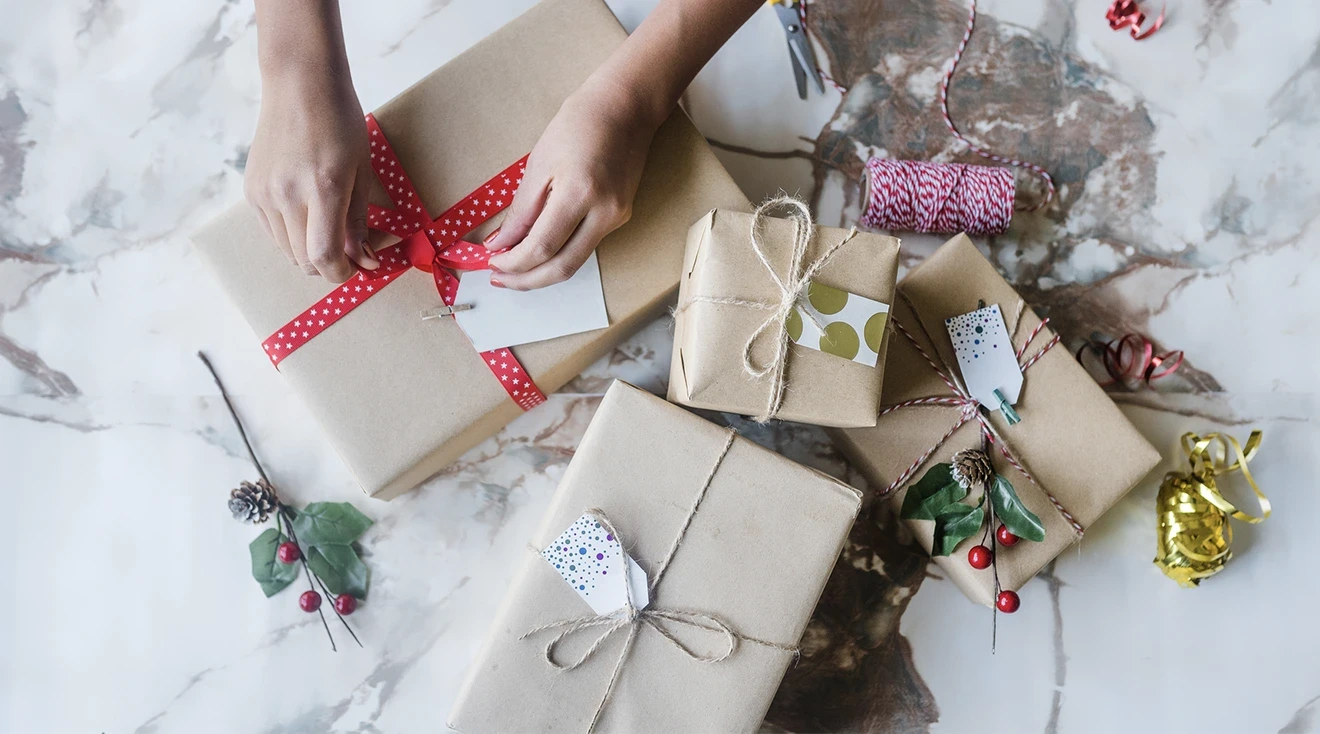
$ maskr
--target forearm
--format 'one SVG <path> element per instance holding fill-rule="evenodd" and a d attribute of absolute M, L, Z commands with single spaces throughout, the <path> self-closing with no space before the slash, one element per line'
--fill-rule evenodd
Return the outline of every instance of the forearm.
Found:
<path fill-rule="evenodd" d="M 352 86 L 343 38 L 338 0 L 256 0 L 256 20 L 258 31 L 258 57 L 264 84 L 283 82 L 291 78 L 314 79 L 331 84 L 341 90 L 351 91 Z"/>
<path fill-rule="evenodd" d="M 595 80 L 614 86 L 627 103 L 636 107 L 636 112 L 657 126 L 667 117 L 697 73 L 760 6 L 764 0 L 661 0 L 656 8 L 595 75 Z"/>

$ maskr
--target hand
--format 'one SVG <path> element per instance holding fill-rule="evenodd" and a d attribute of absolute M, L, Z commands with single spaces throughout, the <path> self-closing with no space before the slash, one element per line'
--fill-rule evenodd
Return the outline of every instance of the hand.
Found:
<path fill-rule="evenodd" d="M 263 101 L 256 132 L 249 154 L 245 177 L 245 193 L 270 235 L 289 259 L 310 275 L 320 275 L 338 284 L 354 276 L 356 265 L 371 271 L 380 266 L 367 242 L 367 190 L 372 173 L 369 163 L 369 148 L 362 110 L 350 83 L 321 68 L 300 70 L 285 70 L 274 79 L 267 78 L 263 85 Z"/>
<path fill-rule="evenodd" d="M 604 237 L 628 221 L 651 141 L 658 125 L 632 98 L 629 90 L 605 78 L 593 78 L 564 102 L 532 151 L 521 184 L 501 228 L 486 240 L 487 248 L 501 252 L 490 257 L 492 285 L 518 290 L 539 288 L 569 279 L 587 259 Z"/>

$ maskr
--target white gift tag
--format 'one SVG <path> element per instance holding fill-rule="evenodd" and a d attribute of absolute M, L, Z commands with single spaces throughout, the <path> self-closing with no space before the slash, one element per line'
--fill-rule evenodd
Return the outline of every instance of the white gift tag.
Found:
<path fill-rule="evenodd" d="M 1023 383 L 1023 377 L 998 303 L 968 313 L 946 319 L 946 327 L 955 350 L 964 383 L 973 397 L 984 406 L 992 410 L 1000 409 L 1001 402 L 995 391 L 999 391 L 1010 406 L 1017 403 Z"/>
<path fill-rule="evenodd" d="M 531 291 L 519 291 L 491 286 L 487 271 L 474 271 L 461 276 L 455 304 L 470 304 L 472 308 L 455 314 L 455 318 L 478 352 L 514 346 L 607 327 L 609 323 L 604 300 L 597 255 L 593 252 L 584 265 L 567 281 Z"/>
<path fill-rule="evenodd" d="M 647 574 L 624 552 L 618 539 L 608 532 L 592 514 L 583 514 L 540 554 L 591 607 L 599 615 L 605 615 L 625 607 L 628 601 L 628 587 L 631 587 L 634 608 L 644 609 L 649 603 Z"/>

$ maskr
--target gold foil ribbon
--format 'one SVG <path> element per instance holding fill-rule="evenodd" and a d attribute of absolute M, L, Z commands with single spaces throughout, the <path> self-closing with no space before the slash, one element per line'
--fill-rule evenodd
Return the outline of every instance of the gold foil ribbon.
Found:
<path fill-rule="evenodd" d="M 1271 514 L 1271 505 L 1254 480 L 1247 466 L 1261 443 L 1262 432 L 1254 429 L 1243 447 L 1234 437 L 1218 433 L 1201 436 L 1190 432 L 1183 435 L 1181 441 L 1189 460 L 1190 472 L 1171 472 L 1166 475 L 1157 496 L 1157 555 L 1154 562 L 1167 575 L 1187 589 L 1199 585 L 1200 581 L 1219 572 L 1232 557 L 1230 518 L 1253 524 L 1260 523 Z M 1216 483 L 1218 476 L 1239 470 L 1257 498 L 1261 514 L 1253 516 L 1239 510 L 1221 494 Z"/>

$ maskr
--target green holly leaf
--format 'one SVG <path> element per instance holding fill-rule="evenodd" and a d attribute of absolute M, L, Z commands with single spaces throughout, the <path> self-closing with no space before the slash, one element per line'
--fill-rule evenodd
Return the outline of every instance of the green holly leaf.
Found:
<path fill-rule="evenodd" d="M 368 570 L 351 545 L 322 545 L 310 547 L 307 558 L 310 568 L 332 593 L 336 595 L 346 593 L 363 600 L 367 595 Z"/>
<path fill-rule="evenodd" d="M 949 556 L 960 543 L 980 531 L 984 518 L 984 511 L 981 507 L 956 504 L 949 507 L 935 517 L 935 531 L 932 552 L 932 556 Z"/>
<path fill-rule="evenodd" d="M 915 519 L 934 520 L 938 514 L 950 505 L 961 501 L 969 493 L 952 478 L 951 465 L 946 463 L 935 464 L 918 482 L 910 487 L 905 496 L 900 511 L 900 517 L 906 520 Z"/>
<path fill-rule="evenodd" d="M 322 502 L 310 504 L 297 514 L 293 522 L 293 529 L 301 544 L 305 546 L 338 545 L 347 545 L 357 540 L 373 522 L 349 503 L 330 503 Z"/>
<path fill-rule="evenodd" d="M 1041 520 L 1022 503 L 1012 484 L 997 474 L 991 485 L 991 501 L 996 515 L 1001 523 L 1011 532 L 1021 538 L 1037 542 L 1044 541 L 1045 533 Z"/>
<path fill-rule="evenodd" d="M 282 590 L 296 579 L 298 572 L 298 564 L 284 564 L 277 559 L 277 547 L 290 539 L 274 528 L 269 528 L 249 544 L 253 577 L 260 585 L 267 598 Z"/>

